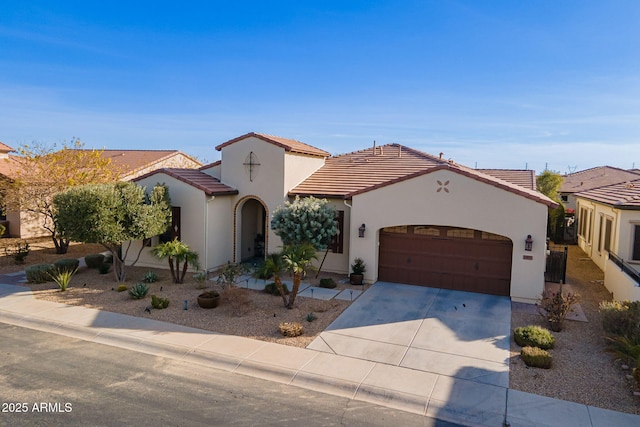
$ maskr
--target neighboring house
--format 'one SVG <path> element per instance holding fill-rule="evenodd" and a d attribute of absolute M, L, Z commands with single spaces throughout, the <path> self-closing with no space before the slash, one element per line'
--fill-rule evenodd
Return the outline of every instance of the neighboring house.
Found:
<path fill-rule="evenodd" d="M 269 227 L 274 209 L 293 197 L 310 195 L 327 199 L 338 213 L 339 234 L 331 246 L 322 269 L 347 274 L 354 259 L 360 256 L 367 264 L 365 279 L 369 282 L 381 280 L 511 296 L 514 300 L 531 301 L 539 297 L 544 285 L 547 208 L 556 204 L 536 190 L 533 171 L 476 170 L 396 144 L 385 145 L 336 156 L 298 141 L 257 133 L 249 133 L 215 147 L 221 152 L 221 161 L 201 167 L 199 171 L 170 168 L 157 170 L 135 179 L 138 184 L 150 187 L 159 182 L 168 185 L 174 209 L 173 233 L 200 254 L 202 269 L 212 269 L 225 263 L 249 260 L 280 249 L 282 242 Z M 165 267 L 165 263 L 152 257 L 150 248 L 160 240 L 156 238 L 133 245 L 145 245 L 138 265 Z M 533 238 L 532 251 L 525 250 L 527 235 Z"/>
<path fill-rule="evenodd" d="M 637 179 L 640 177 L 640 172 L 632 170 L 626 170 L 609 166 L 600 166 L 565 175 L 560 190 L 561 199 L 566 209 L 576 211 L 576 198 L 575 193 L 577 193 L 601 187 Z"/>
<path fill-rule="evenodd" d="M 200 162 L 189 156 L 177 150 L 105 150 L 100 151 L 102 157 L 111 159 L 112 164 L 120 171 L 120 180 L 129 181 L 152 170 L 165 167 L 188 168 L 196 169 L 202 166 Z M 36 215 L 25 212 L 9 211 L 5 215 L 9 226 L 9 234 L 14 237 L 27 238 L 31 237 L 48 236 L 49 232 L 42 227 L 42 220 Z M 16 168 L 20 167 L 14 155 L 8 154 L 14 150 L 0 142 L 0 178 L 10 181 L 14 176 Z"/>
<path fill-rule="evenodd" d="M 578 222 L 578 244 L 583 250 L 605 274 L 605 285 L 617 300 L 640 300 L 640 222 L 640 177 L 636 176 L 637 179 L 592 189 L 575 194 L 577 202 Z"/>

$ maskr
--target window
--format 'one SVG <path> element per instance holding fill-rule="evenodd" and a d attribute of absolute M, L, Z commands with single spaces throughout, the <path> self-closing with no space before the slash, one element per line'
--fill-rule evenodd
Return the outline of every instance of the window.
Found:
<path fill-rule="evenodd" d="M 599 222 L 599 229 L 598 227 L 599 233 L 598 245 L 597 248 L 598 252 L 601 252 L 603 237 L 603 231 L 604 233 L 603 226 L 603 217 L 604 216 L 600 215 Z"/>
<path fill-rule="evenodd" d="M 604 250 L 608 252 L 611 250 L 612 230 L 612 219 L 610 218 L 606 218 L 605 224 L 604 237 Z"/>
<path fill-rule="evenodd" d="M 172 207 L 171 224 L 170 228 L 167 229 L 167 231 L 159 236 L 159 243 L 165 243 L 174 240 L 174 239 L 181 240 L 181 214 L 180 207 Z"/>
<path fill-rule="evenodd" d="M 329 247 L 333 253 L 343 253 L 344 231 L 344 210 L 340 210 L 336 212 L 336 217 L 335 219 L 337 223 L 338 229 L 337 234 L 332 238 L 332 242 L 330 243 Z"/>
<path fill-rule="evenodd" d="M 404 234 L 407 234 L 408 230 L 408 227 L 406 226 L 398 226 L 394 227 L 386 227 L 382 230 L 385 232 L 390 233 Z"/>
<path fill-rule="evenodd" d="M 632 259 L 636 261 L 640 261 L 640 224 L 634 224 L 633 227 L 633 240 Z"/>
<path fill-rule="evenodd" d="M 446 236 L 449 237 L 464 238 L 468 238 L 473 239 L 475 236 L 475 231 L 471 229 L 461 229 L 451 228 L 453 229 L 448 229 L 446 232 Z"/>
<path fill-rule="evenodd" d="M 561 199 L 563 202 L 567 202 L 568 200 L 568 196 L 566 195 L 561 195 Z"/>
<path fill-rule="evenodd" d="M 426 235 L 430 236 L 439 237 L 440 235 L 440 229 L 435 227 L 427 226 L 414 226 L 413 230 L 413 234 L 422 235 Z"/>

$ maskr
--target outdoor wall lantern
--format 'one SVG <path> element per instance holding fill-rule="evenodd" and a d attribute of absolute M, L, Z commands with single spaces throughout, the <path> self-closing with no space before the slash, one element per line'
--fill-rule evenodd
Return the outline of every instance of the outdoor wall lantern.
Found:
<path fill-rule="evenodd" d="M 363 238 L 365 233 L 366 225 L 363 223 L 358 229 L 359 233 L 359 237 L 362 238 Z"/>
<path fill-rule="evenodd" d="M 532 251 L 533 240 L 531 234 L 530 236 L 529 234 L 525 240 L 525 251 Z"/>

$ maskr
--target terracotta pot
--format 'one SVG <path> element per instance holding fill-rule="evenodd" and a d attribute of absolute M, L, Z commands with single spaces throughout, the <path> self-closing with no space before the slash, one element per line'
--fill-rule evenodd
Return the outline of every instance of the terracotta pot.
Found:
<path fill-rule="evenodd" d="M 364 276 L 363 274 L 359 274 L 351 273 L 350 276 L 350 283 L 353 285 L 361 285 L 363 284 Z"/>
<path fill-rule="evenodd" d="M 217 293 L 205 292 L 197 297 L 198 305 L 202 308 L 206 309 L 215 308 L 219 305 L 220 301 L 220 295 Z"/>

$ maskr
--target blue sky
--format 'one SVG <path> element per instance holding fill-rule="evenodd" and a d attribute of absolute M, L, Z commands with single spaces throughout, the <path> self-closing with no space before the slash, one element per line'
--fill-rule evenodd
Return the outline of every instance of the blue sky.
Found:
<path fill-rule="evenodd" d="M 220 158 L 214 146 L 250 131 L 295 138 L 335 154 L 365 148 L 373 144 L 398 143 L 481 168 L 550 169 L 563 172 L 606 164 L 623 168 L 640 167 L 640 1 L 462 1 L 266 1 L 100 2 L 59 0 L 2 2 L 0 14 L 0 141 L 14 147 L 34 141 L 57 145 L 78 136 L 89 148 L 178 149 L 208 162 Z"/>

